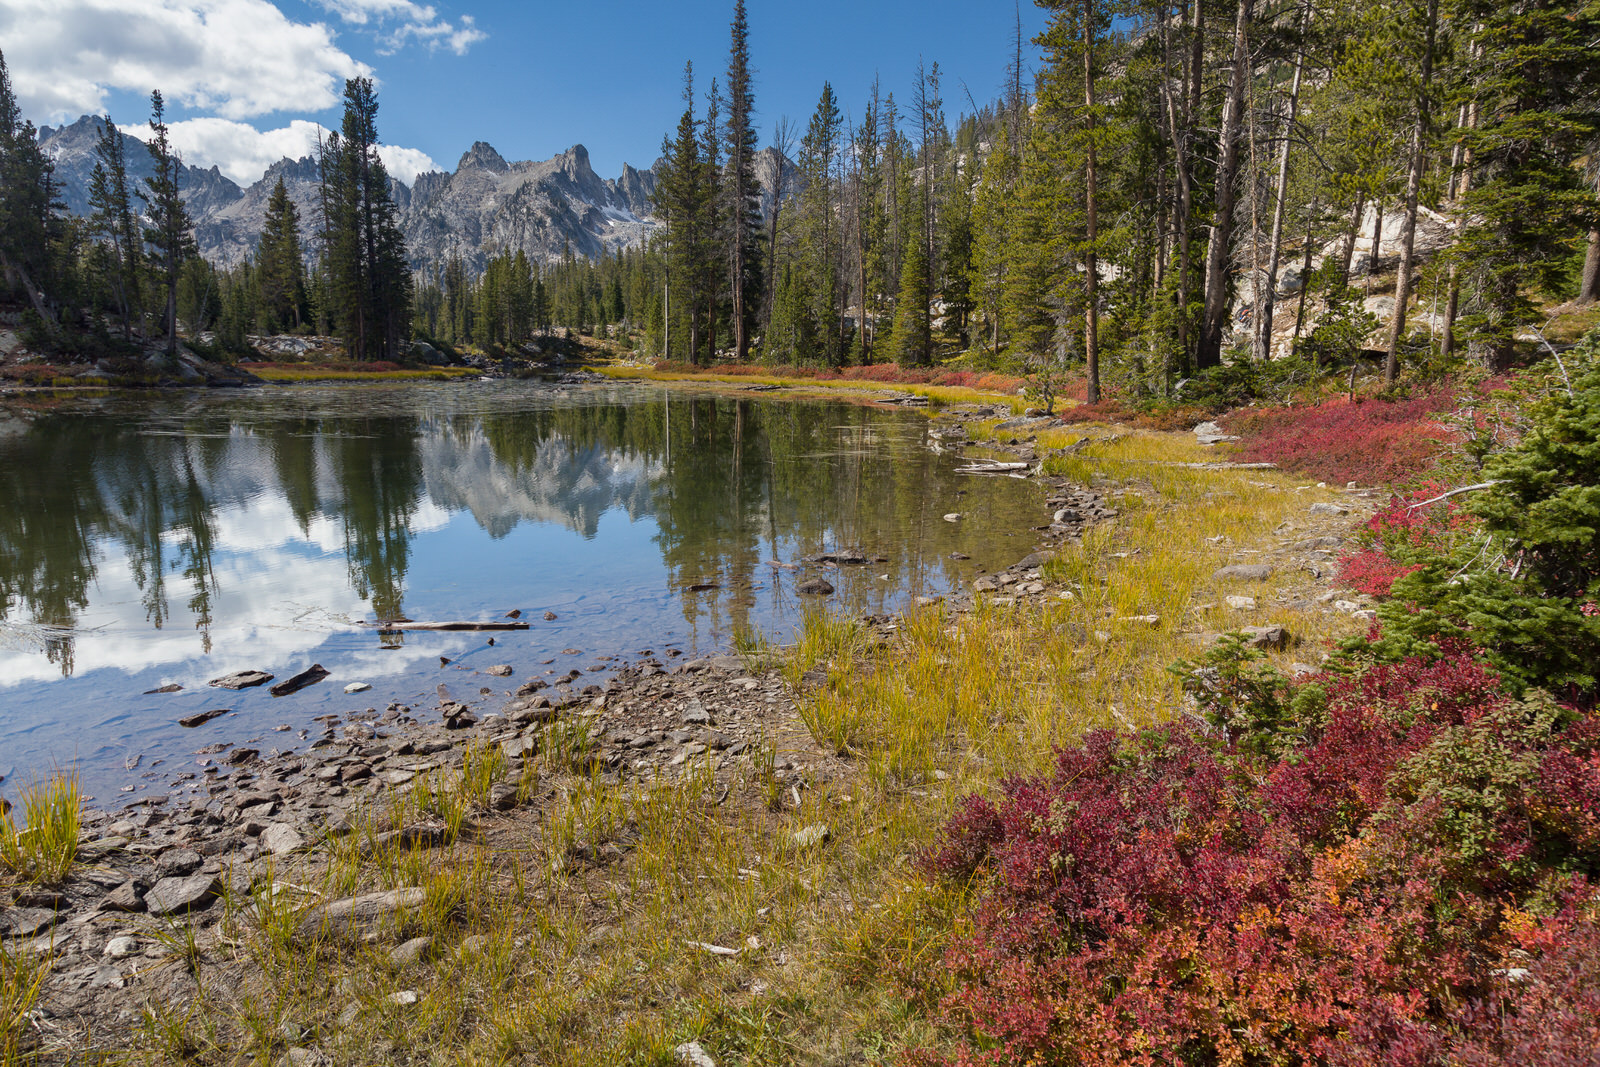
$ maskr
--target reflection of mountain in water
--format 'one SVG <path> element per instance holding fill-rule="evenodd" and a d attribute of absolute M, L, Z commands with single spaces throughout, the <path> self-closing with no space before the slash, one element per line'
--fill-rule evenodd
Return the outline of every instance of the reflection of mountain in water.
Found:
<path fill-rule="evenodd" d="M 492 538 L 504 538 L 523 520 L 561 525 L 590 539 L 596 535 L 599 519 L 607 511 L 618 507 L 633 520 L 652 514 L 654 485 L 664 474 L 664 464 L 643 454 L 616 449 L 600 442 L 580 445 L 558 436 L 547 437 L 513 463 L 505 461 L 479 423 L 462 432 L 428 432 L 421 439 L 419 450 L 425 491 L 433 504 L 447 511 L 467 510 Z"/>

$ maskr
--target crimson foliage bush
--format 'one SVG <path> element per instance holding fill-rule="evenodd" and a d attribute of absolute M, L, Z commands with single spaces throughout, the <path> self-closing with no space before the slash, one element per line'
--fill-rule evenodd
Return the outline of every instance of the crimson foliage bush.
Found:
<path fill-rule="evenodd" d="M 1361 592 L 1376 596 L 1388 596 L 1395 581 L 1424 567 L 1425 560 L 1448 556 L 1460 534 L 1476 529 L 1480 522 L 1454 499 L 1444 498 L 1448 488 L 1441 483 L 1429 481 L 1404 494 L 1396 495 L 1366 523 L 1357 535 L 1355 551 L 1339 560 L 1339 581 Z"/>
<path fill-rule="evenodd" d="M 1282 407 L 1239 410 L 1223 418 L 1224 427 L 1243 438 L 1240 459 L 1251 462 L 1270 462 L 1329 482 L 1375 484 L 1407 482 L 1431 469 L 1454 433 L 1438 422 L 1439 414 L 1451 406 L 1452 397 L 1446 392 L 1431 392 L 1400 400 L 1358 399 L 1353 403 L 1341 398 L 1305 408 Z"/>
<path fill-rule="evenodd" d="M 1053 774 L 1009 780 L 997 799 L 970 797 L 924 862 L 937 877 L 979 880 L 975 930 L 945 958 L 955 986 L 944 1007 L 964 1040 L 953 1060 L 962 1064 L 1094 1064 L 1443 1063 L 1455 1051 L 1509 1047 L 1548 1027 L 1585 1035 L 1570 997 L 1551 993 L 1519 1015 L 1519 991 L 1503 979 L 1508 969 L 1541 974 L 1539 989 L 1570 988 L 1600 964 L 1591 926 L 1585 956 L 1551 954 L 1550 915 L 1578 929 L 1589 878 L 1600 870 L 1600 721 L 1536 693 L 1518 701 L 1504 694 L 1497 676 L 1456 644 L 1430 660 L 1414 658 L 1313 685 L 1197 687 L 1226 700 L 1271 701 L 1273 712 L 1208 707 L 1212 722 L 1277 720 L 1278 745 L 1246 745 L 1226 731 L 1180 722 L 1130 735 L 1101 731 L 1057 752 Z"/>

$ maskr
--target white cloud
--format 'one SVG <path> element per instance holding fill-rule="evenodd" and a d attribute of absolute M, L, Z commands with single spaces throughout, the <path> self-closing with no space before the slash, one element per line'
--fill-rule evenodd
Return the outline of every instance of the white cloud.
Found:
<path fill-rule="evenodd" d="M 386 52 L 393 52 L 413 39 L 433 49 L 444 47 L 459 55 L 465 54 L 472 44 L 485 39 L 487 35 L 477 28 L 472 16 L 463 14 L 455 24 L 440 17 L 433 6 L 408 0 L 318 0 L 322 7 L 336 14 L 347 23 L 360 26 L 393 27 L 377 35 L 381 46 Z"/>
<path fill-rule="evenodd" d="M 15 88 L 26 114 L 46 122 L 66 121 L 85 113 L 102 111 L 109 90 L 143 93 L 159 88 L 168 99 L 233 120 L 285 110 L 318 111 L 337 104 L 345 77 L 370 76 L 372 70 L 333 44 L 334 33 L 324 24 L 294 22 L 268 0 L 5 0 L 0 5 L 0 33 Z"/>
<path fill-rule="evenodd" d="M 441 169 L 433 159 L 421 150 L 391 145 L 380 145 L 377 151 L 386 169 L 391 176 L 410 186 L 420 174 Z"/>
<path fill-rule="evenodd" d="M 248 185 L 260 179 L 267 168 L 283 158 L 297 159 L 315 152 L 319 129 L 325 139 L 328 131 L 317 123 L 298 119 L 281 128 L 261 131 L 246 123 L 207 117 L 169 123 L 169 136 L 186 163 L 202 167 L 216 166 L 229 178 L 242 185 Z M 439 169 L 436 163 L 422 150 L 390 145 L 380 145 L 379 154 L 391 175 L 410 186 L 418 174 Z M 130 124 L 123 131 L 141 139 L 148 139 L 151 131 L 146 124 Z"/>

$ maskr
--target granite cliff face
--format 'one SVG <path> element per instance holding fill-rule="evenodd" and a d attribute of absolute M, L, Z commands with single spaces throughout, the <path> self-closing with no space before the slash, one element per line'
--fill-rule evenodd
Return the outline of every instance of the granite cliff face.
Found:
<path fill-rule="evenodd" d="M 397 181 L 390 182 L 413 266 L 423 270 L 457 255 L 476 271 L 495 253 L 520 250 L 536 262 L 553 262 L 567 253 L 587 258 L 639 245 L 657 226 L 651 207 L 656 172 L 625 166 L 617 179 L 601 179 L 592 169 L 586 149 L 580 144 L 551 159 L 539 162 L 507 162 L 492 146 L 480 140 L 463 155 L 453 173 L 425 172 L 409 187 Z M 268 200 L 279 176 L 299 210 L 303 238 L 315 231 L 320 211 L 316 160 L 309 156 L 275 163 L 259 181 L 244 189 L 214 168 L 185 167 L 181 186 L 202 255 L 219 265 L 232 266 L 253 253 L 258 243 Z M 40 144 L 55 163 L 62 202 L 75 214 L 87 214 L 90 177 L 104 120 L 87 115 L 69 126 L 40 129 Z M 130 177 L 137 189 L 154 168 L 142 143 L 123 132 Z"/>

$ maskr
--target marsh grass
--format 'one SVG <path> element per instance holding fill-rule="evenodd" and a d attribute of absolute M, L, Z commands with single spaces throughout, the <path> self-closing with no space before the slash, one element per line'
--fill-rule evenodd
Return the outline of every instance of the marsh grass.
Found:
<path fill-rule="evenodd" d="M 735 387 L 747 387 L 753 385 L 779 386 L 792 390 L 788 395 L 826 397 L 830 395 L 883 393 L 910 394 L 927 398 L 933 407 L 967 403 L 1005 404 L 1016 414 L 1028 407 L 1027 401 L 1014 395 L 964 386 L 946 386 L 876 381 L 869 379 L 823 379 L 756 374 L 720 374 L 713 370 L 692 374 L 679 371 L 663 371 L 632 365 L 598 365 L 591 369 L 611 378 L 665 382 L 710 383 Z"/>
<path fill-rule="evenodd" d="M 1198 470 L 1174 465 L 1216 458 L 1180 437 L 1085 426 L 1098 443 L 1045 463 L 1097 487 L 1121 514 L 1060 553 L 1043 571 L 1065 598 L 1023 608 L 984 597 L 965 615 L 935 605 L 906 614 L 889 636 L 824 611 L 808 612 L 791 647 L 776 650 L 754 634 L 739 639 L 751 668 L 770 664 L 793 691 L 799 718 L 718 771 L 709 752 L 674 777 L 609 785 L 596 761 L 590 718 L 576 712 L 546 728 L 538 758 L 517 768 L 486 747 L 358 812 L 354 832 L 325 842 L 316 882 L 280 869 L 237 910 L 241 950 L 261 975 L 231 999 L 200 1000 L 194 1015 L 154 1013 L 145 1026 L 150 1048 L 222 1064 L 268 1061 L 295 1044 L 316 1045 L 335 1063 L 671 1065 L 679 1042 L 698 1039 L 719 1064 L 897 1063 L 906 1048 L 941 1047 L 949 1038 L 936 1008 L 948 988 L 943 949 L 968 928 L 969 891 L 922 878 L 916 859 L 963 796 L 1049 765 L 1052 749 L 1096 727 L 1128 728 L 1177 715 L 1183 694 L 1167 666 L 1198 651 L 1192 634 L 1236 628 L 1248 619 L 1218 604 L 1211 571 L 1290 528 L 1320 494 L 1272 471 Z M 304 910 L 323 900 L 397 886 L 420 887 L 424 899 L 374 945 L 296 937 Z M 423 819 L 454 825 L 440 848 L 378 847 L 384 834 Z M 508 780 L 534 806 L 511 818 L 483 811 L 490 786 Z M 1349 624 L 1310 615 L 1288 621 L 1312 645 Z M 392 963 L 389 948 L 408 937 L 431 937 L 433 947 L 415 964 Z M 827 840 L 800 846 L 797 830 L 827 825 Z M 1045 436 L 1046 451 L 1082 437 L 1078 429 Z M 416 1004 L 391 1003 L 398 990 L 416 992 Z"/>
<path fill-rule="evenodd" d="M 44 980 L 51 970 L 51 959 L 47 956 L 30 956 L 9 953 L 0 941 L 0 1067 L 18 1067 L 27 1062 L 28 1044 L 27 1037 L 31 1015 L 38 1001 Z"/>
<path fill-rule="evenodd" d="M 80 834 L 80 791 L 76 773 L 65 773 L 24 787 L 20 794 L 22 823 L 18 825 L 11 810 L 0 814 L 0 872 L 20 881 L 53 885 L 65 879 L 75 860 Z"/>

